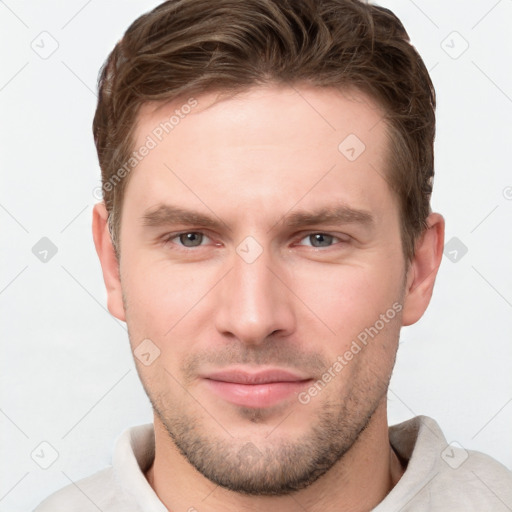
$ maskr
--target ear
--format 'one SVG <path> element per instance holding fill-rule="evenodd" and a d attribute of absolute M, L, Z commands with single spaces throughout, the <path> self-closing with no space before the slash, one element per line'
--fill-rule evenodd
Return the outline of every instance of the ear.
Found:
<path fill-rule="evenodd" d="M 108 214 L 104 202 L 96 204 L 93 209 L 93 215 L 92 228 L 95 247 L 101 264 L 103 276 L 107 292 L 107 304 L 109 312 L 121 321 L 125 321 L 125 314 L 122 297 L 122 291 L 119 270 L 119 264 L 115 254 L 110 233 L 108 227 Z"/>
<path fill-rule="evenodd" d="M 444 243 L 445 220 L 439 213 L 431 213 L 427 219 L 427 228 L 417 241 L 415 247 L 415 254 L 410 263 L 407 275 L 407 282 L 405 290 L 402 324 L 406 326 L 416 323 L 423 315 L 431 299 L 435 280 L 442 258 Z"/>

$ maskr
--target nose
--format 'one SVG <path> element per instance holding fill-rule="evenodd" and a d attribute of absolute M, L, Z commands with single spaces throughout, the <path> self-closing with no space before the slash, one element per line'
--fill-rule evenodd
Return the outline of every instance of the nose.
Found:
<path fill-rule="evenodd" d="M 264 251 L 255 261 L 249 263 L 237 254 L 233 254 L 233 265 L 231 270 L 221 282 L 217 290 L 215 313 L 215 324 L 218 332 L 225 336 L 233 337 L 248 345 L 260 345 L 270 336 L 287 336 L 295 331 L 296 318 L 293 306 L 293 295 L 285 283 L 287 281 L 284 269 L 276 264 L 268 252 Z"/>

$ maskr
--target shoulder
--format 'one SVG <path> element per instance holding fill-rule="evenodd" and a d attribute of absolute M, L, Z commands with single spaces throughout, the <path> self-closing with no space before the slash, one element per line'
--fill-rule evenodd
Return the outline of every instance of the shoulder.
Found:
<path fill-rule="evenodd" d="M 395 451 L 407 464 L 406 470 L 397 484 L 375 511 L 384 512 L 400 510 L 404 512 L 449 511 L 474 512 L 484 510 L 510 512 L 512 508 L 512 472 L 503 465 L 489 456 L 476 451 L 464 449 L 460 444 L 454 443 L 449 444 L 436 421 L 426 416 L 418 416 L 400 424 L 390 427 L 390 441 Z"/>
<path fill-rule="evenodd" d="M 483 453 L 471 450 L 466 450 L 461 447 L 448 446 L 441 455 L 444 463 L 439 465 L 439 472 L 433 477 L 432 484 L 433 494 L 441 496 L 447 506 L 456 504 L 460 507 L 464 505 L 466 510 L 480 510 L 484 509 L 496 511 L 512 510 L 512 472 L 503 465 L 491 457 Z"/>
<path fill-rule="evenodd" d="M 123 492 L 117 481 L 112 467 L 109 467 L 88 477 L 72 483 L 51 495 L 42 502 L 33 512 L 97 512 L 101 510 L 105 512 L 116 512 L 121 511 L 125 512 L 138 511 L 139 509 L 134 501 Z"/>
<path fill-rule="evenodd" d="M 112 460 L 112 465 L 86 478 L 73 482 L 50 496 L 37 507 L 34 512 L 96 512 L 100 510 L 104 512 L 139 512 L 143 510 L 165 510 L 145 477 L 144 472 L 152 463 L 154 456 L 154 433 L 152 423 L 128 428 L 118 438 L 115 444 Z"/>

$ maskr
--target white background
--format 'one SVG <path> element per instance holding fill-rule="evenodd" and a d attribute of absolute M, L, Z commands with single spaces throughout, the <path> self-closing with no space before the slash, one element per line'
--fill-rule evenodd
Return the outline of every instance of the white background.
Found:
<path fill-rule="evenodd" d="M 124 324 L 114 319 L 106 310 L 106 295 L 91 235 L 92 190 L 99 185 L 100 174 L 90 127 L 96 103 L 95 84 L 100 65 L 133 19 L 156 5 L 157 1 L 0 1 L 0 108 L 1 174 L 0 197 L 1 249 L 0 304 L 2 331 L 0 426 L 2 449 L 0 481 L 0 511 L 29 511 L 51 492 L 109 465 L 114 440 L 127 426 L 152 421 L 151 411 L 136 374 Z M 469 250 L 454 263 L 444 255 L 431 306 L 419 324 L 404 330 L 389 397 L 390 424 L 423 413 L 438 420 L 449 442 L 486 452 L 512 469 L 512 127 L 512 39 L 510 35 L 512 0 L 449 1 L 398 0 L 381 2 L 399 15 L 430 71 L 438 95 L 438 119 L 436 145 L 436 173 L 433 208 L 444 215 L 447 223 L 446 241 L 456 236 Z M 59 252 L 45 264 L 32 253 L 32 248 L 42 237 L 49 237 Z M 59 458 L 47 469 L 39 468 L 30 453 L 46 454 L 35 460 L 49 463 L 52 451 L 43 441 L 55 448 Z M 48 49 L 59 43 L 55 53 L 43 60 L 31 46 Z"/>

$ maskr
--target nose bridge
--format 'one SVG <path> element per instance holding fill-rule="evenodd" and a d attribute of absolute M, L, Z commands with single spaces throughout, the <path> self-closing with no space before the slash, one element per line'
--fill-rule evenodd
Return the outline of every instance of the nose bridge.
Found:
<path fill-rule="evenodd" d="M 216 317 L 217 329 L 225 334 L 229 333 L 245 343 L 254 344 L 262 343 L 271 333 L 289 334 L 294 328 L 294 315 L 292 309 L 292 304 L 286 294 L 286 289 L 272 271 L 276 266 L 270 251 L 254 245 L 253 241 L 249 240 L 240 244 L 232 260 L 232 269 L 223 281 L 219 299 L 216 309 Z"/>
<path fill-rule="evenodd" d="M 269 257 L 266 255 L 261 255 L 254 262 L 249 262 L 238 256 L 234 260 L 233 276 L 237 297 L 249 310 L 263 312 L 265 308 L 263 306 L 268 306 L 274 300 L 274 294 L 271 289 L 277 284 L 272 282 L 272 278 L 275 278 L 269 269 Z"/>

